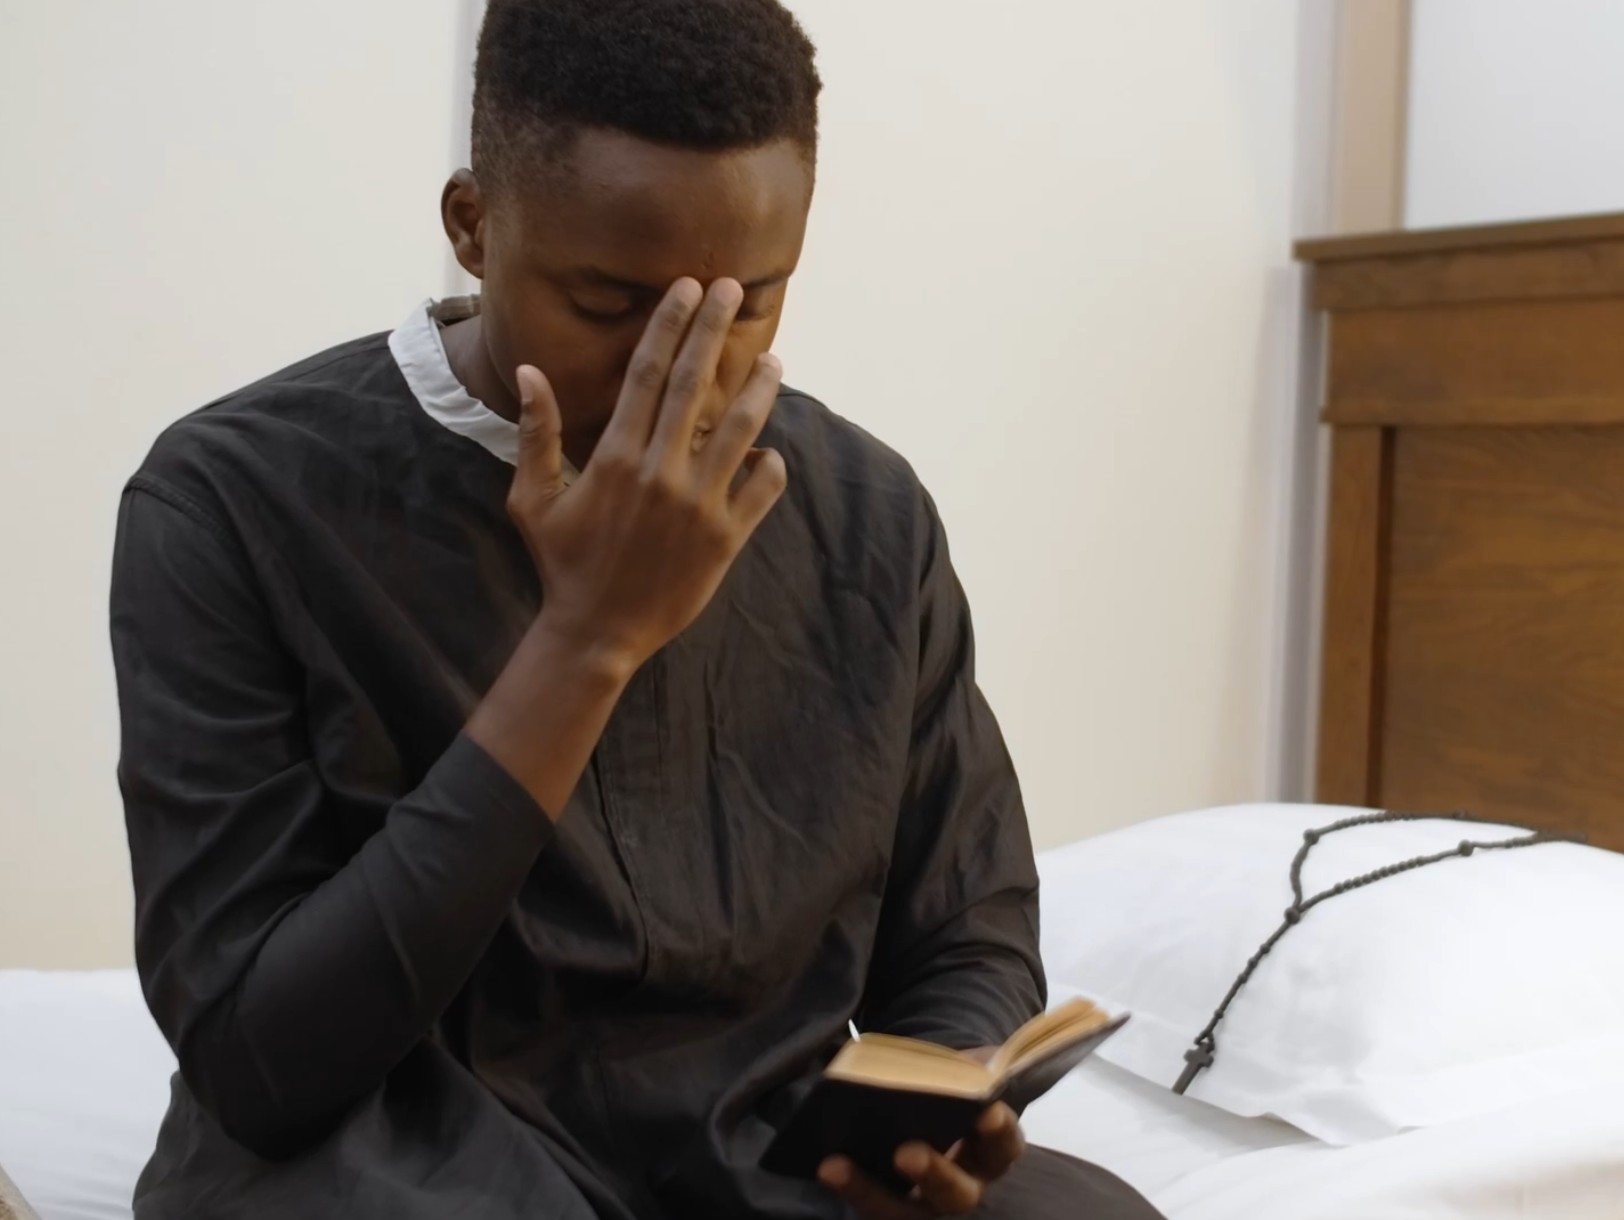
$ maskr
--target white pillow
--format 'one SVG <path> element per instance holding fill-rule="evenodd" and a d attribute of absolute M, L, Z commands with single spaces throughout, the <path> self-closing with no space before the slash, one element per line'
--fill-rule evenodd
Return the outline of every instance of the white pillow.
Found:
<path fill-rule="evenodd" d="M 1316 906 L 1266 957 L 1216 1030 L 1217 1062 L 1198 1077 L 1188 1093 L 1238 1115 L 1274 1115 L 1329 1143 L 1346 1144 L 1504 1109 L 1566 1090 L 1611 1082 L 1624 1093 L 1624 855 L 1556 843 L 1474 854 L 1382 880 Z M 1085 995 L 1134 1018 L 1099 1054 L 1148 1080 L 1171 1087 L 1186 1065 L 1183 1057 L 1248 959 L 1279 925 L 1291 900 L 1289 868 L 1305 832 L 1362 811 L 1320 806 L 1252 805 L 1171 815 L 1041 855 L 1043 955 L 1055 1001 Z M 1430 821 L 1361 827 L 1331 835 L 1314 848 L 1303 873 L 1305 898 L 1356 874 L 1470 840 L 1515 837 L 1518 829 Z"/>
<path fill-rule="evenodd" d="M 43 1220 L 129 1220 L 135 1180 L 152 1152 L 169 1097 L 169 1079 L 175 1068 L 174 1058 L 145 1007 L 134 971 L 71 972 L 0 971 L 0 1163 Z"/>

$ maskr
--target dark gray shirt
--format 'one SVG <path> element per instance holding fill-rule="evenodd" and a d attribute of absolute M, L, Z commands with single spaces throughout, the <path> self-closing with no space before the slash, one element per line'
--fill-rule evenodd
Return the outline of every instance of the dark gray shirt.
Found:
<path fill-rule="evenodd" d="M 785 454 L 791 484 L 698 622 L 636 674 L 557 828 L 461 728 L 535 616 L 543 591 L 504 507 L 512 467 L 424 414 L 379 334 L 311 358 L 183 419 L 163 435 L 122 499 L 112 593 L 112 630 L 123 722 L 121 771 L 137 900 L 137 959 L 149 1006 L 180 1059 L 170 1109 L 136 1197 L 138 1217 L 205 1217 L 836 1216 L 842 1209 L 817 1186 L 762 1174 L 755 1161 L 854 1017 L 859 1026 L 966 1046 L 999 1042 L 1042 1005 L 1035 871 L 1016 781 L 994 720 L 974 682 L 970 618 L 932 504 L 903 460 L 805 395 L 784 391 L 763 441 Z"/>

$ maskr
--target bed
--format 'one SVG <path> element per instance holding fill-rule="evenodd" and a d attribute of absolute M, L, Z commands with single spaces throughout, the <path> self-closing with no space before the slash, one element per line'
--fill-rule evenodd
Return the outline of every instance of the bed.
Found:
<path fill-rule="evenodd" d="M 1179 1098 L 1103 1061 L 1088 1063 L 1027 1114 L 1029 1138 L 1103 1163 L 1138 1187 L 1174 1220 L 1322 1220 L 1382 1216 L 1576 1218 L 1614 1220 L 1624 1214 L 1624 1190 L 1604 1179 L 1624 1148 L 1624 1125 L 1616 1099 L 1602 1090 L 1502 1122 L 1417 1133 L 1359 1149 L 1332 1148 L 1272 1119 L 1240 1119 L 1193 1099 Z M 62 1036 L 76 1030 L 104 1035 L 70 1064 L 55 1055 L 31 1063 L 27 1079 L 48 1079 L 54 1091 L 48 1105 L 38 1093 L 16 1088 L 17 1065 L 7 1062 L 3 1157 L 42 1220 L 103 1220 L 129 1216 L 128 1198 L 154 1139 L 167 1096 L 172 1060 L 142 1011 L 132 974 L 118 972 L 51 979 L 55 997 L 36 996 L 36 1014 Z M 112 1083 L 92 1096 L 74 1083 L 99 1076 Z M 14 994 L 23 981 L 11 977 L 0 988 Z M 1594 1199 L 1569 1197 L 1589 1189 Z"/>
<path fill-rule="evenodd" d="M 1173 1220 L 1360 1220 L 1382 1216 L 1619 1220 L 1624 1211 L 1624 946 L 1608 944 L 1624 921 L 1624 856 L 1563 843 L 1441 865 L 1356 892 L 1312 912 L 1226 1017 L 1214 1068 L 1183 1097 L 1168 1090 L 1184 1043 L 1255 942 L 1278 918 L 1290 857 L 1305 831 L 1353 812 L 1332 807 L 1260 805 L 1174 815 L 1043 854 L 1044 955 L 1056 1004 L 1082 992 L 1136 1013 L 1125 1032 L 1026 1113 L 1029 1138 L 1105 1165 L 1138 1187 Z M 132 971 L 40 974 L 0 971 L 0 1163 L 44 1220 L 128 1218 L 128 1200 L 166 1104 L 173 1059 L 146 1012 Z M 1444 1105 L 1405 1094 L 1374 1129 L 1345 1129 L 1347 1079 L 1330 1083 L 1317 1098 L 1235 1103 L 1250 1039 L 1269 1050 L 1283 1021 L 1315 1055 L 1338 1056 L 1326 1027 L 1353 1017 L 1360 1059 L 1378 1061 L 1384 1041 L 1414 1059 L 1414 1043 L 1434 1037 L 1446 1057 Z M 1310 869 L 1315 886 L 1463 833 L 1457 824 L 1411 824 L 1351 832 Z M 1497 1002 L 1499 1012 L 1468 1037 L 1460 1015 Z M 1419 933 L 1417 912 L 1454 911 Z M 1470 834 L 1511 835 L 1519 831 L 1472 826 Z M 1583 1017 L 1552 1022 L 1548 1005 Z M 1462 1044 L 1490 1070 L 1460 1060 Z M 1274 1104 L 1296 1121 L 1260 1113 Z M 1432 978 L 1419 987 L 1409 963 Z"/>

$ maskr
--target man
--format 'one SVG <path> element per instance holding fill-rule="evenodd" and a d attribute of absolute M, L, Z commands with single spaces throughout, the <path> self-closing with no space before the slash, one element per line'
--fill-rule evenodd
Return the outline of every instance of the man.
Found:
<path fill-rule="evenodd" d="M 1110 1175 L 1050 1153 L 1025 1152 L 1016 1116 L 998 1106 L 953 1158 L 905 1145 L 896 1164 L 918 1187 L 901 1199 L 834 1159 L 814 1183 L 765 1174 L 758 1158 L 854 1021 L 966 1048 L 996 1044 L 1043 1004 L 1033 864 L 1015 777 L 973 677 L 969 618 L 932 505 L 902 460 L 804 395 L 781 388 L 772 345 L 813 195 L 818 84 L 810 43 L 777 0 L 493 0 L 479 46 L 473 169 L 455 174 L 442 196 L 445 231 L 483 298 L 417 309 L 401 328 L 325 352 L 211 405 L 169 429 L 130 484 L 121 509 L 111 615 L 125 733 L 121 769 L 137 894 L 137 956 L 149 1005 L 180 1059 L 171 1106 L 135 1200 L 138 1217 L 578 1217 L 1043 1215 L 1153 1216 Z"/>

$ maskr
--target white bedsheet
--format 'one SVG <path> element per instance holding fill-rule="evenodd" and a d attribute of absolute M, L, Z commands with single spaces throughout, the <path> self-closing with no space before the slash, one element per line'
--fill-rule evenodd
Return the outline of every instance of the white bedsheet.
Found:
<path fill-rule="evenodd" d="M 1194 1099 L 1178 1097 L 1100 1060 L 1087 1063 L 1029 1111 L 1026 1124 L 1031 1140 L 1101 1163 L 1136 1186 L 1177 1220 L 1624 1220 L 1624 1105 L 1600 1088 L 1500 1116 L 1414 1132 L 1348 1148 L 1333 1148 L 1273 1120 L 1237 1118 Z M 45 974 L 0 971 L 0 1161 L 46 1220 L 127 1220 L 132 1185 L 151 1148 L 167 1099 L 173 1059 L 145 1010 L 132 972 Z"/>
<path fill-rule="evenodd" d="M 44 1220 L 128 1220 L 134 1184 L 152 1149 L 169 1099 L 169 1081 L 176 1063 L 146 1008 L 133 970 L 87 972 L 0 971 L 0 1163 Z"/>
<path fill-rule="evenodd" d="M 1088 1063 L 1027 1113 L 1026 1127 L 1031 1140 L 1104 1165 L 1137 1187 L 1173 1220 L 1601 1220 L 1624 1220 L 1624 1108 L 1610 1089 L 1597 1088 L 1497 1115 L 1415 1131 L 1350 1147 L 1332 1147 L 1271 1119 L 1241 1119 L 1191 1099 L 1181 1098 L 1099 1060 Z"/>
<path fill-rule="evenodd" d="M 1194 1099 L 1181 1097 L 1098 1058 L 1087 1061 L 1026 1112 L 1023 1125 L 1030 1142 L 1065 1152 L 1106 1167 L 1151 1198 L 1188 1176 L 1237 1156 L 1297 1144 L 1322 1145 L 1291 1126 L 1269 1119 L 1241 1118 Z"/>
<path fill-rule="evenodd" d="M 1175 1220 L 1365 1220 L 1370 1217 L 1493 1220 L 1620 1220 L 1624 1215 L 1624 1111 L 1611 1089 L 1596 1089 L 1494 1115 L 1415 1131 L 1351 1147 L 1291 1146 L 1236 1157 L 1186 1177 L 1157 1194 L 1157 1200 Z"/>

